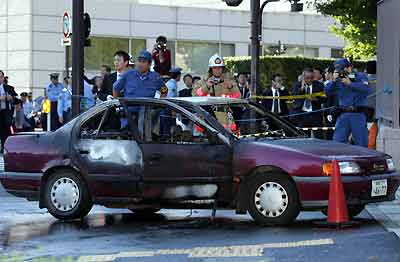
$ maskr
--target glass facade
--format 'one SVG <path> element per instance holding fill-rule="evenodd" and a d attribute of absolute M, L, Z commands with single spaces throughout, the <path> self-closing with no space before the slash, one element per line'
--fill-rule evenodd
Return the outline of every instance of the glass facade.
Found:
<path fill-rule="evenodd" d="M 318 57 L 319 55 L 319 49 L 317 48 L 308 47 L 300 46 L 290 46 L 280 45 L 282 46 L 276 45 L 264 45 L 262 50 L 262 54 L 264 55 L 277 56 L 281 55 L 290 56 L 295 56 L 314 57 Z"/>
<path fill-rule="evenodd" d="M 208 61 L 209 57 L 216 53 L 220 54 L 224 57 L 235 55 L 235 44 L 182 41 L 178 41 L 168 40 L 168 47 L 171 51 L 172 57 L 172 64 L 181 67 L 184 72 L 189 72 L 202 75 L 206 73 L 208 69 Z M 130 54 L 135 58 L 138 52 L 146 47 L 146 40 L 142 39 L 112 38 L 110 37 L 91 37 L 91 47 L 85 48 L 85 67 L 87 71 L 99 71 L 100 65 L 105 64 L 113 68 L 113 54 L 118 50 L 130 50 Z"/>
<path fill-rule="evenodd" d="M 177 49 L 175 55 L 176 60 L 176 65 L 182 67 L 184 72 L 189 72 L 202 75 L 206 73 L 208 69 L 208 63 L 209 57 L 217 53 L 221 54 L 224 57 L 231 56 L 235 56 L 235 44 L 224 44 L 203 42 L 181 41 L 177 41 Z"/>
<path fill-rule="evenodd" d="M 344 56 L 344 50 L 342 49 L 331 49 L 331 57 L 334 58 L 343 58 Z"/>
<path fill-rule="evenodd" d="M 146 40 L 142 39 L 113 38 L 109 37 L 91 37 L 91 46 L 85 48 L 85 67 L 88 71 L 93 70 L 98 70 L 100 66 L 104 64 L 109 66 L 113 69 L 113 63 L 114 59 L 113 56 L 115 52 L 119 50 L 130 51 L 130 52 L 134 58 L 141 49 L 146 48 Z"/>

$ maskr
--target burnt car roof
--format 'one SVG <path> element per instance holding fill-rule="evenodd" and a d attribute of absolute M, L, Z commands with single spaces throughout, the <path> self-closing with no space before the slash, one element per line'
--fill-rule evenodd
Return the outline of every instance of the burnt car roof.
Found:
<path fill-rule="evenodd" d="M 227 98 L 221 97 L 181 97 L 177 98 L 171 98 L 161 99 L 161 101 L 167 101 L 173 103 L 185 103 L 192 104 L 200 106 L 209 105 L 214 105 L 233 104 L 237 104 L 250 103 L 246 100 L 242 99 Z M 118 98 L 119 101 L 132 102 L 160 102 L 160 99 L 156 98 Z"/>
<path fill-rule="evenodd" d="M 173 102 L 185 102 L 195 104 L 200 106 L 207 105 L 231 104 L 239 104 L 248 103 L 248 101 L 243 99 L 238 99 L 219 97 L 181 97 L 179 98 L 167 98 L 168 101 Z"/>

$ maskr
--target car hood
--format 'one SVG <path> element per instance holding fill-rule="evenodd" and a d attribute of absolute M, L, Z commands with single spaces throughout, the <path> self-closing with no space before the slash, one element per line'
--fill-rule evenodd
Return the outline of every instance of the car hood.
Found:
<path fill-rule="evenodd" d="M 262 140 L 254 141 L 253 143 L 270 147 L 278 149 L 284 151 L 289 151 L 295 153 L 312 155 L 312 156 L 331 160 L 332 159 L 345 160 L 343 159 L 366 158 L 381 158 L 386 156 L 385 154 L 377 151 L 362 147 L 335 142 L 315 139 L 280 139 L 278 140 Z"/>

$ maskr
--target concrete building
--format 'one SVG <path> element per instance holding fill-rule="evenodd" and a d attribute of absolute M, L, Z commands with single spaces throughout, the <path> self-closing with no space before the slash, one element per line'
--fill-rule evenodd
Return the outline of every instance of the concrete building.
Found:
<path fill-rule="evenodd" d="M 219 0 L 195 1 L 182 1 L 181 5 L 165 0 L 156 5 L 157 1 L 149 1 L 152 5 L 135 0 L 85 0 L 85 8 L 92 18 L 92 47 L 85 49 L 85 66 L 88 71 L 97 70 L 100 64 L 112 64 L 112 54 L 118 49 L 125 49 L 134 54 L 142 48 L 152 49 L 157 35 L 168 36 L 170 47 L 174 53 L 173 62 L 187 71 L 202 75 L 206 68 L 208 57 L 214 53 L 218 52 L 225 56 L 249 56 L 249 12 L 242 8 L 236 9 L 228 8 Z M 61 46 L 62 32 L 62 16 L 65 11 L 72 11 L 71 0 L 2 0 L 0 7 L 0 68 L 4 70 L 18 91 L 33 90 L 34 96 L 43 94 L 43 89 L 49 80 L 48 73 L 53 72 L 64 72 L 65 48 Z M 267 11 L 264 15 L 263 33 L 264 53 L 272 52 L 279 42 L 287 47 L 286 54 L 319 57 L 340 57 L 344 42 L 329 32 L 328 27 L 333 23 L 333 19 L 316 14 Z M 213 8 L 214 1 L 218 8 Z"/>

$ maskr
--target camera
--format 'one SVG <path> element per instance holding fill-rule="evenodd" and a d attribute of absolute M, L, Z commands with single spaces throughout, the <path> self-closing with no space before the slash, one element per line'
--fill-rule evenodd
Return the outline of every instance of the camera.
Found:
<path fill-rule="evenodd" d="M 356 78 L 354 73 L 348 73 L 348 72 L 344 70 L 339 70 L 341 71 L 336 71 L 337 74 L 338 72 L 338 78 L 341 79 L 348 78 L 351 79 L 349 80 L 353 82 L 357 79 Z"/>
<path fill-rule="evenodd" d="M 165 43 L 158 43 L 157 46 L 157 50 L 161 50 L 160 51 L 162 50 L 164 53 L 167 49 L 167 44 Z"/>
<path fill-rule="evenodd" d="M 219 78 L 214 78 L 216 77 L 212 78 L 211 80 L 215 86 L 216 85 L 224 82 L 223 79 Z"/>

